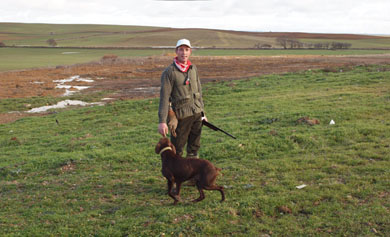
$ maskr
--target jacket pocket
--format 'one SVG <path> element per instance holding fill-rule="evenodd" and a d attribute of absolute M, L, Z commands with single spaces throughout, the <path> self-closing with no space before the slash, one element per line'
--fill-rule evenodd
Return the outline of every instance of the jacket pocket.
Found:
<path fill-rule="evenodd" d="M 203 109 L 203 106 L 201 100 L 201 93 L 194 93 L 194 103 L 198 108 Z"/>
<path fill-rule="evenodd" d="M 190 96 L 185 96 L 187 97 L 183 97 L 179 98 L 172 102 L 173 103 L 173 107 L 176 109 L 179 109 L 188 104 L 189 104 L 190 100 L 191 100 Z"/>

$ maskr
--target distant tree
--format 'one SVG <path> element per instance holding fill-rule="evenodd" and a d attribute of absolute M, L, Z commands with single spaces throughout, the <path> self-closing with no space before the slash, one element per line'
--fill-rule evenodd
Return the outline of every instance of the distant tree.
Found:
<path fill-rule="evenodd" d="M 4 43 L 0 41 L 0 47 L 5 47 L 6 46 L 5 43 Z"/>
<path fill-rule="evenodd" d="M 290 40 L 286 37 L 280 37 L 276 38 L 276 40 L 277 44 L 281 45 L 284 49 L 287 49 L 288 40 Z"/>
<path fill-rule="evenodd" d="M 325 49 L 329 49 L 330 45 L 330 43 L 329 42 L 325 42 L 324 44 L 323 42 L 323 48 Z"/>
<path fill-rule="evenodd" d="M 331 49 L 341 49 L 341 43 L 337 42 L 332 42 L 331 45 Z"/>
<path fill-rule="evenodd" d="M 268 44 L 264 44 L 260 45 L 260 48 L 272 48 L 272 45 Z"/>
<path fill-rule="evenodd" d="M 314 46 L 315 49 L 322 49 L 323 47 L 323 43 L 315 43 Z"/>
<path fill-rule="evenodd" d="M 293 49 L 295 44 L 295 40 L 289 39 L 288 42 L 289 46 L 290 44 L 290 49 Z"/>
<path fill-rule="evenodd" d="M 343 43 L 343 48 L 346 49 L 350 48 L 352 45 L 351 43 Z"/>
<path fill-rule="evenodd" d="M 57 42 L 53 39 L 51 39 L 53 38 L 49 39 L 45 42 L 47 43 L 51 46 L 53 47 L 57 46 Z"/>
<path fill-rule="evenodd" d="M 291 49 L 298 48 L 302 48 L 306 45 L 305 44 L 301 42 L 296 39 L 285 37 L 278 37 L 276 40 L 277 44 L 281 45 L 284 49 L 290 48 Z"/>
<path fill-rule="evenodd" d="M 331 49 L 347 49 L 351 47 L 352 45 L 351 43 L 339 42 L 332 42 L 331 45 Z"/>
<path fill-rule="evenodd" d="M 314 43 L 308 42 L 303 45 L 304 48 L 313 49 L 329 49 L 330 45 L 330 43 L 328 42 L 318 42 Z"/>
<path fill-rule="evenodd" d="M 291 39 L 290 42 L 290 48 L 303 48 L 304 46 L 305 45 L 301 42 L 295 39 Z"/>
<path fill-rule="evenodd" d="M 272 48 L 272 45 L 268 44 L 266 44 L 256 43 L 254 46 L 254 48 L 260 49 L 261 47 L 263 49 L 268 48 Z"/>

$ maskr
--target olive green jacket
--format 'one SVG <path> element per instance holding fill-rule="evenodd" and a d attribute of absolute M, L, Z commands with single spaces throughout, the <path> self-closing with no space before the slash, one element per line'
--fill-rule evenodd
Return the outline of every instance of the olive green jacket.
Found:
<path fill-rule="evenodd" d="M 158 114 L 159 118 L 159 123 L 166 123 L 167 121 L 168 111 L 171 103 L 172 108 L 176 114 L 176 115 L 179 120 L 204 111 L 204 105 L 202 95 L 201 86 L 196 66 L 195 65 L 191 65 L 187 72 L 183 72 L 178 69 L 174 63 L 166 68 L 162 74 L 161 79 L 160 101 Z"/>

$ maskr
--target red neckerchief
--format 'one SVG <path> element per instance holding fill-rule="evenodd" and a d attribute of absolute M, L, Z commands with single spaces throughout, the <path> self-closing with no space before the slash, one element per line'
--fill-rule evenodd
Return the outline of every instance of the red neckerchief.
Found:
<path fill-rule="evenodd" d="M 191 63 L 188 59 L 187 64 L 180 63 L 177 58 L 176 56 L 174 59 L 174 62 L 178 69 L 183 72 L 187 72 L 191 65 Z"/>

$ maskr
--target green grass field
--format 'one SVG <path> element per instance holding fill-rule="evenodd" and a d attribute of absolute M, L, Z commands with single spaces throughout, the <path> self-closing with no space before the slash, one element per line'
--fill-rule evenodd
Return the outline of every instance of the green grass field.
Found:
<path fill-rule="evenodd" d="M 148 50 L 122 49 L 81 49 L 45 48 L 0 48 L 0 72 L 2 71 L 17 70 L 31 68 L 48 67 L 54 67 L 58 65 L 69 65 L 79 63 L 87 63 L 87 62 L 100 60 L 105 55 L 109 55 L 113 54 L 122 57 L 149 56 L 155 55 L 160 56 L 169 53 L 174 53 L 174 49 L 152 49 Z M 355 55 L 378 54 L 385 54 L 390 52 L 386 50 L 231 50 L 227 49 L 223 50 L 213 49 L 194 49 L 193 54 L 195 56 L 266 56 L 289 55 Z"/>
<path fill-rule="evenodd" d="M 157 132 L 157 117 L 158 99 L 120 101 L 101 107 L 67 109 L 47 116 L 23 118 L 13 123 L 0 125 L 0 236 L 231 236 L 390 236 L 390 121 L 390 66 L 371 66 L 345 69 L 341 72 L 312 71 L 279 75 L 271 75 L 231 82 L 204 84 L 204 98 L 209 121 L 237 136 L 237 140 L 204 128 L 200 155 L 222 169 L 223 176 L 219 176 L 218 183 L 225 186 L 227 200 L 221 204 L 219 192 L 206 191 L 206 200 L 195 204 L 189 201 L 199 196 L 195 188 L 185 186 L 182 191 L 183 202 L 174 207 L 166 192 L 166 182 L 161 174 L 161 159 L 153 150 L 160 136 Z M 304 116 L 319 119 L 320 125 L 296 124 L 296 120 Z M 20 103 L 19 99 L 2 101 L 4 107 L 11 111 L 12 104 Z M 36 106 L 45 105 L 47 101 L 37 101 Z M 295 187 L 303 184 L 308 185 L 301 190 Z M 328 125 L 332 118 L 336 124 Z"/>
<path fill-rule="evenodd" d="M 116 49 L 118 50 L 98 49 L 78 49 L 38 48 L 0 48 L 0 71 L 45 67 L 54 67 L 58 65 L 70 65 L 78 63 L 85 63 L 99 60 L 105 55 L 111 55 L 113 54 L 122 57 L 162 55 L 166 51 L 158 49 L 154 50 L 124 50 Z"/>

